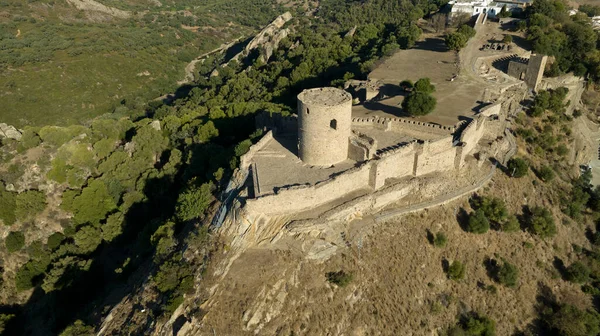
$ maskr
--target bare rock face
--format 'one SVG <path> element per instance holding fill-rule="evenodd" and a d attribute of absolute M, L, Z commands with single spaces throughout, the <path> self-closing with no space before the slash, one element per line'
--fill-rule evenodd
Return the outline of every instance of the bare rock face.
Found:
<path fill-rule="evenodd" d="M 21 132 L 16 128 L 14 126 L 8 125 L 5 123 L 0 123 L 0 138 L 7 138 L 11 139 L 20 140 L 22 136 Z"/>
<path fill-rule="evenodd" d="M 290 29 L 283 29 L 286 23 L 292 19 L 292 15 L 290 12 L 286 12 L 275 19 L 272 23 L 267 26 L 250 41 L 243 51 L 239 53 L 232 58 L 237 60 L 250 54 L 251 51 L 258 49 L 261 51 L 261 57 L 263 62 L 267 62 L 274 52 L 278 47 L 280 42 L 289 35 Z"/>
<path fill-rule="evenodd" d="M 156 120 L 152 121 L 150 125 L 151 125 L 152 128 L 158 131 L 161 131 L 161 127 L 160 122 L 159 120 Z"/>
<path fill-rule="evenodd" d="M 125 19 L 131 17 L 131 13 L 127 11 L 122 10 L 106 6 L 100 3 L 93 0 L 68 0 L 66 1 L 75 6 L 79 10 L 93 12 L 97 12 L 121 19 Z"/>

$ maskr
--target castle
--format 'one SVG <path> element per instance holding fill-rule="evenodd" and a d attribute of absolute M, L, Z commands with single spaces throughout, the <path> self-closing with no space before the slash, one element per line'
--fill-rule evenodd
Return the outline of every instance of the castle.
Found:
<path fill-rule="evenodd" d="M 462 121 L 452 127 L 400 118 L 352 117 L 352 96 L 344 90 L 329 87 L 306 90 L 299 94 L 297 117 L 287 117 L 262 115 L 257 120 L 258 127 L 270 129 L 267 133 L 242 159 L 242 167 L 248 166 L 252 181 L 245 207 L 247 212 L 269 216 L 292 214 L 315 209 L 345 197 L 351 198 L 372 193 L 390 186 L 403 178 L 418 177 L 433 173 L 460 170 L 482 137 L 489 117 L 500 112 L 500 103 L 492 104 L 484 108 L 475 119 Z"/>

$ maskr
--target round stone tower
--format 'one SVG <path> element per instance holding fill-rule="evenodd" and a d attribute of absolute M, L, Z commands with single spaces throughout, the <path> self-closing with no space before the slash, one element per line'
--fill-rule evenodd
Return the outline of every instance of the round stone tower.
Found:
<path fill-rule="evenodd" d="M 349 138 L 351 130 L 352 97 L 347 91 L 330 87 L 305 90 L 298 95 L 298 125 L 299 157 L 306 164 L 318 166 L 330 166 L 347 159 L 348 155 Z"/>

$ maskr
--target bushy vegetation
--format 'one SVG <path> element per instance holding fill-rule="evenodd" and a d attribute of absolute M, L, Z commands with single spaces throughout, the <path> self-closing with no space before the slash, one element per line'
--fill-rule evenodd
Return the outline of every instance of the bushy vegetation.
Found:
<path fill-rule="evenodd" d="M 600 74 L 598 66 L 600 62 L 600 52 L 596 49 L 597 35 L 589 23 L 585 14 L 569 16 L 566 2 L 559 0 L 541 0 L 535 2 L 527 11 L 527 37 L 533 44 L 534 52 L 556 57 L 555 61 L 547 72 L 548 75 L 555 76 L 572 70 L 578 77 L 588 72 L 595 81 Z M 589 7 L 584 7 L 585 12 L 593 9 Z"/>
<path fill-rule="evenodd" d="M 437 8 L 436 1 L 398 2 L 386 0 L 368 1 L 362 4 L 327 0 L 318 18 L 300 18 L 289 38 L 283 40 L 267 64 L 252 58 L 230 63 L 228 67 L 220 67 L 218 76 L 209 76 L 213 67 L 223 61 L 219 56 L 211 57 L 200 66 L 196 83 L 186 96 L 169 104 L 125 99 L 123 106 L 136 118 L 124 118 L 121 110 L 80 126 L 31 128 L 28 140 L 39 138 L 40 145 L 55 155 L 48 165 L 47 177 L 56 183 L 62 210 L 71 216 L 61 222 L 64 232 L 35 243 L 37 253 L 28 253 L 29 260 L 16 271 L 15 284 L 19 291 L 39 286 L 46 294 L 40 294 L 41 299 L 52 297 L 57 306 L 45 327 L 49 330 L 60 330 L 66 327 L 65 322 L 84 318 L 85 310 L 115 285 L 127 280 L 128 275 L 149 260 L 155 261 L 157 272 L 151 278 L 161 296 L 156 303 L 163 314 L 175 310 L 192 284 L 192 272 L 199 265 L 188 265 L 177 252 L 182 244 L 179 233 L 199 225 L 207 209 L 215 202 L 214 193 L 220 192 L 248 148 L 259 139 L 261 132 L 255 132 L 253 120 L 256 113 L 264 112 L 287 114 L 295 110 L 295 97 L 303 89 L 317 86 L 340 85 L 349 78 L 363 78 L 394 43 L 403 48 L 412 46 L 420 33 L 415 23 L 418 18 Z M 42 307 L 16 311 L 16 318 L 22 321 L 39 318 Z M 343 37 L 352 21 L 359 23 L 354 36 Z M 6 224 L 21 220 L 8 213 L 0 212 L 1 217 Z M 15 323 L 16 333 L 24 333 L 33 324 Z M 347 284 L 352 275 L 344 273 L 331 278 Z M 1 190 L 15 197 L 2 198 L 2 202 L 16 204 L 16 193 Z M 38 212 L 40 202 L 22 202 Z M 197 244 L 206 244 L 206 239 L 194 238 Z M 143 64 L 143 59 L 136 59 L 136 63 Z M 78 295 L 70 295 L 76 288 Z"/>
<path fill-rule="evenodd" d="M 442 232 L 438 232 L 435 236 L 433 242 L 434 246 L 437 247 L 445 247 L 447 243 L 447 239 L 446 235 Z"/>
<path fill-rule="evenodd" d="M 583 283 L 588 281 L 590 276 L 590 269 L 586 265 L 579 261 L 577 261 L 572 264 L 566 269 L 566 280 L 576 283 Z"/>
<path fill-rule="evenodd" d="M 457 260 L 455 260 L 448 266 L 447 273 L 448 278 L 456 281 L 461 280 L 464 278 L 466 269 L 465 264 Z"/>
<path fill-rule="evenodd" d="M 552 213 L 547 209 L 543 207 L 536 206 L 531 208 L 527 220 L 528 229 L 530 232 L 539 236 L 542 238 L 546 238 L 553 237 L 557 232 L 555 222 Z"/>
<path fill-rule="evenodd" d="M 529 170 L 529 166 L 527 162 L 524 160 L 520 158 L 511 158 L 508 162 L 507 167 L 509 175 L 513 177 L 520 178 L 526 176 Z"/>
<path fill-rule="evenodd" d="M 7 236 L 5 240 L 5 245 L 9 253 L 12 253 L 20 250 L 24 247 L 25 241 L 25 237 L 23 233 L 18 231 L 11 231 Z"/>
<path fill-rule="evenodd" d="M 519 275 L 519 271 L 515 265 L 511 264 L 504 260 L 502 264 L 496 268 L 495 276 L 497 281 L 502 284 L 508 287 L 515 287 L 517 284 Z"/>
<path fill-rule="evenodd" d="M 452 327 L 448 331 L 448 336 L 495 336 L 495 321 L 486 316 L 475 313 L 469 313 L 464 315 L 460 316 L 458 323 Z"/>
<path fill-rule="evenodd" d="M 486 233 L 490 228 L 490 224 L 488 219 L 485 214 L 484 210 L 478 209 L 471 213 L 468 219 L 467 226 L 467 231 L 472 233 L 481 234 Z"/>
<path fill-rule="evenodd" d="M 459 51 L 467 45 L 468 40 L 475 36 L 476 32 L 474 28 L 469 26 L 465 24 L 459 27 L 457 31 L 446 35 L 445 40 L 446 45 L 450 50 Z"/>
<path fill-rule="evenodd" d="M 340 287 L 344 287 L 348 285 L 353 279 L 353 275 L 351 273 L 347 273 L 341 270 L 340 271 L 334 272 L 327 272 L 326 277 L 329 282 L 334 284 Z"/>
<path fill-rule="evenodd" d="M 402 107 L 405 111 L 414 116 L 419 116 L 426 115 L 432 112 L 435 108 L 437 101 L 431 94 L 435 91 L 435 86 L 432 85 L 429 78 L 421 78 L 413 86 L 409 95 L 402 101 Z M 404 86 L 408 88 L 408 83 L 404 83 Z"/>

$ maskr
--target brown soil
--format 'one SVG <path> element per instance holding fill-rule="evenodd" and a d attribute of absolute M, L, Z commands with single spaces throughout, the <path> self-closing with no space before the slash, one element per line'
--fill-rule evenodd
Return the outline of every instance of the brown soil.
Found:
<path fill-rule="evenodd" d="M 560 279 L 553 265 L 556 256 L 568 266 L 573 258 L 572 243 L 589 247 L 584 235 L 584 227 L 576 224 L 564 225 L 557 219 L 559 233 L 556 238 L 544 241 L 525 232 L 507 233 L 492 231 L 482 235 L 466 233 L 460 228 L 455 214 L 458 207 L 470 208 L 464 199 L 441 207 L 404 217 L 376 227 L 369 235 L 362 238 L 362 247 L 359 252 L 356 239 L 326 262 L 309 261 L 293 249 L 284 250 L 254 249 L 247 251 L 234 263 L 225 278 L 212 279 L 219 283 L 214 296 L 204 305 L 208 312 L 202 324 L 202 334 L 243 335 L 257 333 L 263 335 L 289 335 L 292 331 L 297 335 L 368 335 L 424 335 L 442 331 L 455 322 L 457 313 L 467 310 L 473 310 L 486 314 L 498 322 L 498 335 L 507 335 L 526 326 L 536 318 L 536 298 L 543 293 L 552 293 L 558 300 L 585 307 L 591 304 L 590 299 L 576 286 Z M 532 188 L 533 176 L 520 179 L 511 179 L 498 174 L 486 192 L 506 199 L 512 213 L 519 214 L 523 204 L 533 202 L 550 191 L 544 187 Z M 513 289 L 494 283 L 487 274 L 483 261 L 487 258 L 504 258 L 520 269 L 519 285 Z M 466 278 L 458 282 L 447 279 L 442 266 L 443 261 L 459 260 L 467 264 Z M 354 274 L 354 280 L 344 289 L 326 282 L 325 273 L 340 270 Z M 434 232 L 444 231 L 449 239 L 446 248 L 435 248 L 427 240 L 427 230 Z M 493 294 L 481 287 L 493 284 L 497 287 L 499 293 Z M 528 249 L 526 242 L 534 245 Z"/>

